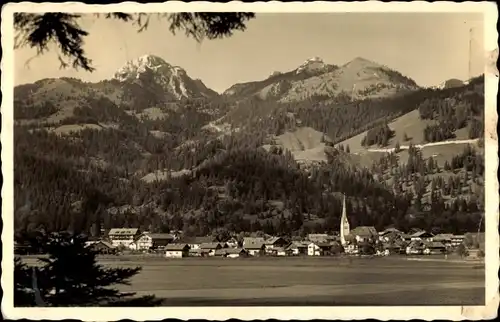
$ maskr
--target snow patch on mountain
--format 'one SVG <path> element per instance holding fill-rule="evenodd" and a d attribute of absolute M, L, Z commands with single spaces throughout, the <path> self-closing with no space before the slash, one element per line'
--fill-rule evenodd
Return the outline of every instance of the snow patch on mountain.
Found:
<path fill-rule="evenodd" d="M 144 55 L 128 62 L 114 74 L 114 78 L 121 82 L 137 82 L 147 86 L 149 82 L 153 82 L 160 86 L 166 93 L 171 95 L 176 99 L 199 97 L 212 97 L 217 95 L 215 92 L 209 89 L 199 80 L 191 79 L 183 68 L 169 64 L 163 59 L 154 55 Z"/>
<path fill-rule="evenodd" d="M 327 67 L 323 60 L 319 57 L 314 57 L 309 59 L 308 59 L 296 69 L 296 73 L 299 74 L 303 72 L 314 72 L 323 70 Z"/>
<path fill-rule="evenodd" d="M 320 95 L 333 97 L 342 93 L 357 98 L 380 97 L 392 95 L 401 90 L 410 89 L 415 89 L 415 87 L 401 83 L 397 80 L 388 67 L 382 65 L 360 57 L 358 57 L 337 69 L 298 81 L 292 82 L 290 87 L 286 94 L 282 96 L 281 101 L 286 102 L 303 100 L 314 95 Z M 319 62 L 317 59 L 313 62 Z"/>

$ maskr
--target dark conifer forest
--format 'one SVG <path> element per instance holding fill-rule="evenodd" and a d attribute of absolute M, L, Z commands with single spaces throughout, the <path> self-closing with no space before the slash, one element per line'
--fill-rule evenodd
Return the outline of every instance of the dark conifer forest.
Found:
<path fill-rule="evenodd" d="M 338 143 L 366 131 L 362 146 L 386 146 L 394 134 L 390 124 L 394 119 L 417 109 L 421 119 L 435 122 L 422 129 L 426 143 L 453 139 L 457 130 L 467 128 L 470 139 L 482 138 L 484 122 L 484 81 L 481 76 L 464 86 L 441 90 L 422 89 L 385 98 L 351 100 L 340 95 L 333 98 L 313 97 L 304 101 L 286 103 L 250 97 L 237 101 L 220 96 L 211 98 L 172 100 L 158 94 L 158 89 L 109 81 L 92 84 L 73 79 L 47 80 L 17 87 L 15 91 L 15 231 L 18 236 L 35 231 L 53 231 L 87 232 L 98 220 L 105 229 L 116 227 L 137 227 L 155 232 L 177 229 L 192 235 L 205 235 L 221 229 L 236 233 L 261 231 L 270 234 L 289 235 L 338 230 L 341 210 L 341 194 L 347 194 L 347 206 L 352 226 L 372 225 L 379 229 L 394 226 L 404 230 L 412 227 L 457 233 L 477 230 L 484 207 L 484 158 L 480 147 L 457 148 L 454 156 L 441 165 L 412 145 L 408 150 L 386 153 L 368 166 L 356 162 L 349 146 L 333 147 Z M 277 137 L 302 127 L 309 127 L 322 133 L 328 161 L 311 164 L 297 161 L 292 152 L 280 146 L 263 149 Z M 46 92 L 35 97 L 30 93 L 37 92 L 56 81 L 63 90 Z M 72 112 L 64 117 L 53 118 L 67 110 L 70 105 Z M 56 132 L 65 126 L 76 128 L 71 132 Z M 160 117 L 150 115 L 153 107 Z M 401 160 L 400 153 L 407 153 L 407 159 Z M 158 180 L 144 180 L 156 176 Z"/>

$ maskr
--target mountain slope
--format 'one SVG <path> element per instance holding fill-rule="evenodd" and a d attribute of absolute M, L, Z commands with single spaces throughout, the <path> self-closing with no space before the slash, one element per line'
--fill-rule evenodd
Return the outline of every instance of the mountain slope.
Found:
<path fill-rule="evenodd" d="M 206 87 L 200 79 L 195 80 L 189 77 L 184 69 L 178 66 L 172 66 L 160 57 L 152 55 L 145 55 L 128 62 L 115 73 L 114 78 L 123 83 L 137 83 L 144 87 L 149 87 L 158 86 L 169 99 L 178 100 L 185 98 L 208 98 L 218 96 L 216 92 Z"/>
<path fill-rule="evenodd" d="M 348 194 L 348 208 L 353 225 L 375 225 L 382 228 L 390 224 L 405 228 L 409 224 L 424 228 L 453 226 L 462 231 L 478 225 L 478 202 L 466 199 L 472 190 L 465 191 L 467 183 L 480 190 L 483 171 L 481 151 L 467 151 L 451 160 L 449 170 L 429 163 L 427 154 L 415 150 L 396 153 L 370 152 L 370 163 L 363 164 L 364 157 L 353 145 L 350 149 L 332 146 L 362 132 L 368 143 L 359 150 L 392 147 L 401 137 L 403 128 L 417 140 L 444 141 L 451 133 L 457 137 L 470 132 L 473 137 L 481 137 L 482 80 L 472 81 L 464 87 L 441 90 L 413 89 L 414 83 L 401 75 L 375 63 L 359 59 L 340 67 L 325 64 L 318 58 L 309 60 L 291 72 L 274 74 L 266 81 L 235 85 L 233 94 L 214 96 L 199 83 L 183 77 L 181 70 L 151 55 L 130 63 L 116 74 L 117 78 L 96 83 L 87 83 L 74 79 L 45 80 L 15 88 L 15 130 L 16 184 L 16 210 L 30 203 L 35 215 L 16 219 L 16 229 L 32 229 L 34 225 L 48 230 L 77 225 L 87 231 L 97 212 L 102 215 L 106 228 L 120 226 L 139 227 L 157 232 L 180 228 L 189 234 L 206 234 L 221 228 L 231 231 L 264 231 L 271 234 L 290 234 L 336 230 L 341 209 L 338 192 Z M 352 98 L 342 91 L 331 93 L 324 88 L 348 88 L 354 83 L 365 89 L 378 81 L 388 85 Z M 448 185 L 436 179 L 435 187 L 422 188 L 438 175 L 453 177 Z M 413 208 L 424 212 L 422 221 L 416 222 L 411 219 Z M 289 86 L 312 92 L 290 94 Z M 271 87 L 281 83 L 287 85 L 277 94 Z M 87 204 L 87 211 L 79 212 L 77 204 Z M 396 133 L 383 140 L 386 128 Z M 446 198 L 447 207 L 437 194 L 438 188 Z M 84 192 L 93 191 L 99 198 Z"/>
<path fill-rule="evenodd" d="M 266 79 L 261 81 L 256 81 L 236 84 L 227 89 L 223 94 L 224 95 L 235 100 L 256 96 L 261 99 L 271 99 L 276 100 L 286 93 L 293 82 L 303 80 L 326 72 L 335 70 L 338 66 L 326 64 L 320 58 L 315 57 L 307 60 L 297 68 L 291 71 L 283 73 L 279 72 L 275 72 Z"/>
<path fill-rule="evenodd" d="M 402 92 L 415 90 L 419 88 L 414 81 L 384 66 L 359 57 L 342 66 L 329 65 L 324 63 L 322 59 L 316 57 L 308 60 L 294 70 L 282 74 L 278 73 L 262 81 L 237 84 L 226 90 L 223 94 L 234 99 L 255 96 L 266 100 L 270 99 L 282 102 L 289 102 L 305 100 L 317 96 L 328 98 L 334 98 L 340 95 L 358 99 L 381 97 L 388 96 Z"/>
<path fill-rule="evenodd" d="M 75 78 L 44 79 L 32 84 L 28 84 L 15 87 L 14 96 L 15 119 L 24 124 L 35 123 L 57 124 L 69 118 L 77 116 L 78 112 L 74 109 L 85 109 L 91 106 L 90 101 L 105 99 L 123 110 L 128 110 L 140 113 L 147 109 L 158 108 L 162 110 L 160 117 L 166 117 L 172 109 L 177 112 L 180 101 L 199 100 L 203 101 L 216 99 L 218 94 L 204 85 L 200 80 L 192 80 L 183 69 L 169 64 L 159 57 L 151 55 L 146 55 L 128 62 L 116 72 L 114 78 L 94 83 L 84 82 Z M 203 108 L 202 113 L 211 113 L 199 103 L 194 104 Z"/>

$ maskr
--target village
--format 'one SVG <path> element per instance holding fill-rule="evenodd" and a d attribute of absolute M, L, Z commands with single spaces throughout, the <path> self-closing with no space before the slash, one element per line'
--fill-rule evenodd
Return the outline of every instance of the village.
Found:
<path fill-rule="evenodd" d="M 466 243 L 466 239 L 471 240 L 481 239 L 474 234 L 459 235 L 447 234 L 434 234 L 420 230 L 408 234 L 392 228 L 377 233 L 374 227 L 360 226 L 352 230 L 343 244 L 338 234 L 310 234 L 302 240 L 296 240 L 283 237 L 268 236 L 264 237 L 244 237 L 242 241 L 235 237 L 231 237 L 225 240 L 219 240 L 215 237 L 210 236 L 192 237 L 185 237 L 179 232 L 163 234 L 159 233 L 140 232 L 138 228 L 116 228 L 109 231 L 108 237 L 104 239 L 88 241 L 87 245 L 101 253 L 108 254 L 147 252 L 160 253 L 168 258 L 201 257 L 210 257 L 215 256 L 232 258 L 252 256 L 330 256 L 342 254 L 351 255 L 372 255 L 383 256 L 399 254 L 410 255 L 433 255 L 454 253 L 462 244 L 466 255 L 480 257 L 481 247 L 473 242 Z"/>
<path fill-rule="evenodd" d="M 351 255 L 385 256 L 398 254 L 409 255 L 434 255 L 455 253 L 459 252 L 461 257 L 465 256 L 478 258 L 484 256 L 484 233 L 470 233 L 462 235 L 446 234 L 436 234 L 418 229 L 412 229 L 406 233 L 394 228 L 388 228 L 379 232 L 372 226 L 359 226 L 351 230 L 346 211 L 344 195 L 344 200 L 340 228 L 340 232 L 329 234 L 310 234 L 303 238 L 292 238 L 279 236 L 237 237 L 218 238 L 213 236 L 202 236 L 196 237 L 184 236 L 182 232 L 160 233 L 141 232 L 138 228 L 112 228 L 107 234 L 107 238 L 87 241 L 87 245 L 102 253 L 145 252 L 159 253 L 168 258 L 201 257 L 225 257 L 232 258 L 254 256 L 329 256 L 342 254 Z"/>

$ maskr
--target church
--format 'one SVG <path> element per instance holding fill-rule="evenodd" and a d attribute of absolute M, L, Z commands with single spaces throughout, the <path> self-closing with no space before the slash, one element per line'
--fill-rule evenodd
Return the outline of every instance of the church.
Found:
<path fill-rule="evenodd" d="M 347 237 L 350 233 L 350 227 L 349 222 L 347 217 L 346 206 L 346 198 L 344 193 L 343 198 L 343 206 L 341 219 L 340 228 L 340 233 L 341 245 L 345 248 L 347 244 Z"/>
<path fill-rule="evenodd" d="M 343 206 L 340 225 L 340 235 L 341 245 L 343 246 L 345 253 L 350 254 L 358 254 L 359 252 L 358 245 L 369 243 L 372 244 L 378 241 L 378 234 L 376 230 L 373 226 L 359 226 L 351 230 L 349 222 L 347 217 L 346 202 L 346 197 L 344 193 L 343 198 Z"/>

